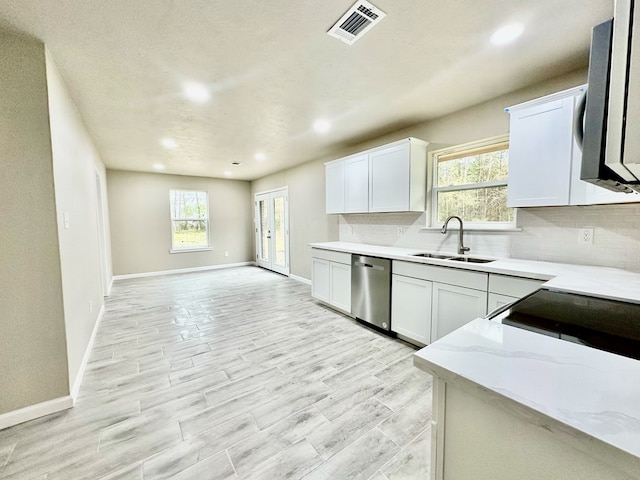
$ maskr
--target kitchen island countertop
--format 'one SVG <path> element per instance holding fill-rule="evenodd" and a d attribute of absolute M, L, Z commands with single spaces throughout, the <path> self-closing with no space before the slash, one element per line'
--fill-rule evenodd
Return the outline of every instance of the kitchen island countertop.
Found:
<path fill-rule="evenodd" d="M 483 397 L 572 443 L 580 443 L 589 454 L 616 460 L 616 466 L 637 475 L 640 471 L 640 361 L 492 321 L 479 318 L 460 328 L 414 354 L 414 365 L 443 380 L 461 387 L 473 395 Z"/>

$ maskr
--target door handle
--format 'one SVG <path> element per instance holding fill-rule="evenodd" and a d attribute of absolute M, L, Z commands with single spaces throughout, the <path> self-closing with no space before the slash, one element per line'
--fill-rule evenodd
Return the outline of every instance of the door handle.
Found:
<path fill-rule="evenodd" d="M 357 261 L 355 261 L 354 264 L 355 267 L 360 267 L 371 268 L 371 269 L 384 271 L 386 269 L 382 266 L 369 264 Z"/>

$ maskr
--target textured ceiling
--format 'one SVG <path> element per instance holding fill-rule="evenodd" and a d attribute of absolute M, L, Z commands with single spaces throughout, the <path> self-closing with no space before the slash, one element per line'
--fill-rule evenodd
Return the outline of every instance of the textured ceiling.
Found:
<path fill-rule="evenodd" d="M 233 172 L 232 178 L 251 179 L 325 155 L 339 145 L 348 145 L 457 110 L 586 65 L 591 26 L 613 16 L 613 1 L 558 0 L 372 0 L 388 16 L 351 47 L 325 33 L 352 4 L 352 0 L 326 0 L 319 2 L 284 0 L 257 1 L 185 0 L 0 0 L 0 28 L 22 32 L 42 40 L 48 47 L 108 169 L 152 171 L 155 163 L 165 164 L 167 173 L 223 177 L 225 169 Z M 487 41 L 496 28 L 513 21 L 523 22 L 526 31 L 514 44 L 497 49 Z M 182 91 L 184 81 L 198 81 L 210 87 L 211 99 L 198 105 L 187 100 Z M 317 135 L 311 126 L 321 116 L 334 124 L 329 134 Z M 166 151 L 159 142 L 167 136 L 176 140 L 180 147 Z M 265 153 L 266 161 L 254 160 L 257 152 Z"/>

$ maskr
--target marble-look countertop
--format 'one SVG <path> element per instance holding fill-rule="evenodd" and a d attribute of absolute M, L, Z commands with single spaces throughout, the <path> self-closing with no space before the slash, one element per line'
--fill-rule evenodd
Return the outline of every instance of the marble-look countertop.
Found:
<path fill-rule="evenodd" d="M 632 459 L 640 470 L 640 371 L 640 361 L 524 330 L 485 319 L 476 319 L 414 354 L 414 365 L 450 383 L 470 382 L 479 387 L 482 393 L 511 400 L 545 416 L 544 427 L 552 431 L 562 428 L 552 424 L 551 419 L 636 457 Z"/>
<path fill-rule="evenodd" d="M 314 248 L 400 260 L 497 274 L 509 275 L 548 281 L 544 284 L 546 288 L 636 303 L 640 303 L 640 274 L 615 268 L 536 261 L 510 258 L 496 258 L 491 263 L 470 263 L 414 256 L 412 254 L 430 251 L 421 249 L 381 246 L 344 242 L 323 242 L 309 244 Z M 461 256 L 451 252 L 431 252 L 456 256 Z M 481 255 L 466 255 L 481 258 L 493 258 Z"/>

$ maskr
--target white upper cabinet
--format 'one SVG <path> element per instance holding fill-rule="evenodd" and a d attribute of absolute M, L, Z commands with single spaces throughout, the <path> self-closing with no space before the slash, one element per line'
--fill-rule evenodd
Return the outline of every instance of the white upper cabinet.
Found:
<path fill-rule="evenodd" d="M 407 209 L 409 204 L 409 188 L 405 188 L 410 182 L 409 147 L 409 142 L 399 145 L 374 151 L 369 156 L 370 165 L 369 180 L 370 187 L 369 194 L 369 211 L 374 212 L 403 211 Z"/>
<path fill-rule="evenodd" d="M 509 207 L 568 205 L 571 176 L 572 147 L 573 143 L 572 130 L 574 95 L 550 101 L 541 100 L 509 109 L 510 116 L 509 169 L 507 203 Z"/>
<path fill-rule="evenodd" d="M 426 153 L 428 143 L 414 138 L 407 138 L 326 164 L 326 213 L 400 212 L 413 211 L 424 211 L 426 190 Z M 339 176 L 339 164 L 344 166 L 344 177 Z M 339 200 L 344 196 L 344 204 Z"/>
<path fill-rule="evenodd" d="M 509 170 L 507 203 L 510 207 L 555 206 L 604 204 L 640 201 L 640 195 L 613 192 L 584 181 L 580 180 L 581 160 L 581 152 L 573 138 L 573 127 L 575 107 L 584 87 L 578 87 L 527 102 L 507 109 L 510 114 Z"/>
<path fill-rule="evenodd" d="M 367 154 L 362 154 L 345 158 L 345 209 L 341 212 L 336 213 L 361 213 L 368 212 L 369 186 L 368 178 L 369 174 L 369 160 Z"/>

